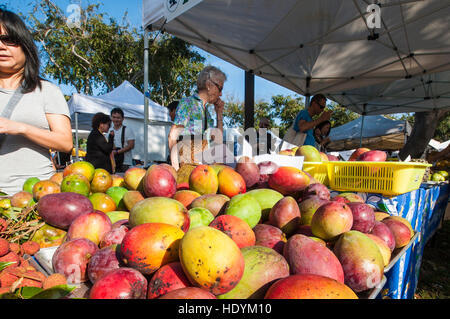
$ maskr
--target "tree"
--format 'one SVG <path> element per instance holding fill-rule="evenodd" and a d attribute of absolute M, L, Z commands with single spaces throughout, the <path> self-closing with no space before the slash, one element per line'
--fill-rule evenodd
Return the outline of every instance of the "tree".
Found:
<path fill-rule="evenodd" d="M 282 138 L 295 119 L 296 115 L 305 107 L 303 98 L 297 95 L 293 97 L 289 95 L 287 96 L 277 95 L 271 97 L 271 107 L 273 108 L 274 112 L 272 116 L 280 120 L 279 124 L 275 126 L 279 129 L 280 138 Z"/>
<path fill-rule="evenodd" d="M 205 58 L 197 52 L 192 50 L 192 47 L 186 42 L 177 38 L 167 35 L 163 35 L 159 40 L 154 42 L 150 49 L 149 76 L 150 87 L 152 88 L 150 95 L 151 99 L 163 105 L 167 105 L 174 100 L 179 99 L 183 97 L 192 95 L 195 88 L 198 74 L 203 68 Z"/>
<path fill-rule="evenodd" d="M 414 125 L 411 134 L 408 139 L 404 146 L 399 153 L 399 157 L 404 160 L 409 155 L 413 158 L 420 158 L 423 154 L 428 144 L 431 139 L 435 134 L 437 128 L 441 120 L 446 119 L 447 123 L 447 130 L 448 128 L 448 117 L 450 113 L 449 111 L 443 109 L 438 111 L 418 112 L 414 113 Z"/>
<path fill-rule="evenodd" d="M 61 84 L 71 85 L 80 93 L 92 94 L 95 88 L 101 93 L 109 91 L 121 84 L 126 79 L 139 89 L 143 90 L 144 47 L 142 34 L 125 22 L 121 23 L 103 13 L 99 13 L 100 4 L 91 4 L 82 10 L 79 26 L 69 26 L 62 10 L 50 0 L 40 0 L 34 6 L 31 14 L 24 16 L 44 56 L 43 61 L 42 72 L 45 76 L 55 79 Z M 158 103 L 165 105 L 174 99 L 180 98 L 185 94 L 190 94 L 195 84 L 196 74 L 203 66 L 202 62 L 204 58 L 192 49 L 190 45 L 179 39 L 166 35 L 156 37 L 160 33 L 156 32 L 149 35 L 152 39 L 156 39 L 150 49 L 150 67 L 149 71 L 150 97 Z"/>
<path fill-rule="evenodd" d="M 244 125 L 244 103 L 238 101 L 233 97 L 228 97 L 224 109 L 224 124 L 228 127 L 239 128 L 243 129 Z M 255 122 L 255 127 L 258 128 L 259 122 L 260 117 L 268 117 L 273 126 L 273 119 L 271 116 L 271 107 L 269 103 L 261 101 L 256 103 L 254 108 L 256 121 Z"/>
<path fill-rule="evenodd" d="M 109 91 L 120 84 L 125 79 L 132 79 L 140 69 L 139 64 L 143 62 L 137 52 L 144 49 L 138 38 L 138 32 L 134 29 L 130 30 L 128 25 L 121 26 L 114 19 L 110 19 L 109 23 L 105 23 L 106 16 L 102 13 L 97 13 L 100 4 L 92 4 L 82 11 L 79 27 L 69 26 L 62 10 L 50 0 L 41 0 L 35 4 L 31 14 L 26 18 L 30 25 L 34 37 L 43 53 L 43 63 L 42 70 L 43 74 L 56 80 L 60 83 L 72 86 L 80 93 L 92 94 L 95 87 L 102 92 Z M 37 17 L 43 15 L 42 20 Z"/>
<path fill-rule="evenodd" d="M 224 109 L 223 114 L 224 127 L 237 128 L 242 128 L 243 130 L 244 124 L 244 103 L 239 101 L 234 97 L 227 97 L 225 101 Z"/>
<path fill-rule="evenodd" d="M 417 158 L 421 157 L 432 138 L 440 142 L 444 142 L 450 139 L 450 111 L 440 110 L 439 111 L 415 113 L 407 113 L 399 115 L 386 115 L 386 117 L 396 120 L 407 120 L 413 129 L 407 142 L 399 154 L 402 159 L 406 158 L 409 154 L 413 158 Z"/>
<path fill-rule="evenodd" d="M 437 127 L 433 138 L 441 142 L 444 142 L 450 139 L 450 112 L 447 112 L 442 118 Z"/>
<path fill-rule="evenodd" d="M 332 102 L 328 108 L 330 110 L 333 112 L 331 118 L 330 117 L 331 127 L 337 127 L 347 123 L 356 119 L 360 116 L 360 115 L 346 108 L 341 106 L 336 103 Z"/>
<path fill-rule="evenodd" d="M 292 123 L 299 111 L 304 108 L 302 98 L 298 96 L 296 97 L 277 95 L 272 97 L 270 103 L 261 101 L 255 104 L 255 128 L 259 129 L 259 119 L 266 116 L 270 121 L 271 127 L 276 128 L 279 130 L 280 137 L 283 137 L 287 129 Z M 244 103 L 238 101 L 233 97 L 228 97 L 224 110 L 224 117 L 225 125 L 229 127 L 233 127 L 244 128 Z"/>

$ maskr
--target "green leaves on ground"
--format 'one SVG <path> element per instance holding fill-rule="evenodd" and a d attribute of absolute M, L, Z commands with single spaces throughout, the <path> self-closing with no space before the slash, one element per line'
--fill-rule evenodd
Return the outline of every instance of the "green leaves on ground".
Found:
<path fill-rule="evenodd" d="M 76 289 L 76 286 L 66 285 L 60 285 L 45 289 L 34 287 L 25 287 L 17 288 L 14 293 L 10 292 L 6 293 L 0 295 L 0 299 L 60 299 L 65 297 L 69 295 L 72 291 Z"/>

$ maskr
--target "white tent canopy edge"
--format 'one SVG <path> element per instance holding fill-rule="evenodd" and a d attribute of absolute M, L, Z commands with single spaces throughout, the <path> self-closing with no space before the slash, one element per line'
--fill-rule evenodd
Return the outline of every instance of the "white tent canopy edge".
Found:
<path fill-rule="evenodd" d="M 143 0 L 143 24 L 145 28 L 160 29 L 185 40 L 241 68 L 306 96 L 319 92 L 360 114 L 384 114 L 450 108 L 448 95 L 428 89 L 425 95 L 411 96 L 414 100 L 394 95 L 382 96 L 377 86 L 398 81 L 412 87 L 426 80 L 426 76 L 450 70 L 450 35 L 447 31 L 450 27 L 450 2 L 437 0 L 423 1 L 381 1 L 381 27 L 369 30 L 366 19 L 371 14 L 366 12 L 369 1 L 322 0 L 314 1 L 294 0 L 276 1 L 262 0 L 257 2 L 249 0 L 208 0 L 198 1 L 187 11 L 170 21 L 166 19 L 167 3 L 183 3 L 175 0 Z M 351 91 L 362 88 L 366 90 L 361 100 L 356 99 Z M 372 98 L 377 98 L 377 103 L 370 103 Z M 345 101 L 339 96 L 346 96 Z M 448 76 L 445 81 L 450 81 Z"/>

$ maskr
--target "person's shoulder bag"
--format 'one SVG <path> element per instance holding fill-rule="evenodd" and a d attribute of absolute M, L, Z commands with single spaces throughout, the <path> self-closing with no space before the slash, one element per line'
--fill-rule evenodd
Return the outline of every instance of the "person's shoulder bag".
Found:
<path fill-rule="evenodd" d="M 280 150 L 282 146 L 285 141 L 289 143 L 300 147 L 304 144 L 306 137 L 307 134 L 303 132 L 299 131 L 297 132 L 294 128 L 294 124 L 296 123 L 293 123 L 288 129 L 285 134 L 283 138 L 281 143 L 280 143 L 278 151 Z"/>
<path fill-rule="evenodd" d="M 18 88 L 13 94 L 5 108 L 0 115 L 0 117 L 3 117 L 7 119 L 10 119 L 13 112 L 23 95 Z M 6 134 L 0 134 L 0 149 L 6 137 Z"/>

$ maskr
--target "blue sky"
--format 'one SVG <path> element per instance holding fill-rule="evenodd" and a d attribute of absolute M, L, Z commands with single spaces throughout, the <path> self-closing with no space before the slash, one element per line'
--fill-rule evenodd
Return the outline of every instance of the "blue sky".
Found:
<path fill-rule="evenodd" d="M 129 24 L 139 29 L 142 24 L 142 0 L 84 0 L 51 0 L 68 14 L 67 9 L 71 3 L 81 4 L 82 8 L 90 4 L 101 3 L 100 10 L 117 19 L 117 21 L 121 21 L 125 11 L 128 11 Z M 244 101 L 244 71 L 236 67 L 227 62 L 199 49 L 200 53 L 206 58 L 206 64 L 211 64 L 217 66 L 227 74 L 228 79 L 224 86 L 223 95 L 223 99 L 233 98 L 239 101 Z M 255 102 L 264 101 L 269 102 L 271 97 L 278 94 L 295 96 L 296 93 L 271 82 L 256 76 L 255 79 Z M 2 4 L 8 9 L 17 13 L 19 12 L 26 14 L 32 8 L 31 4 L 39 0 L 2 0 Z M 69 95 L 75 91 L 69 87 L 60 86 L 64 93 Z"/>

